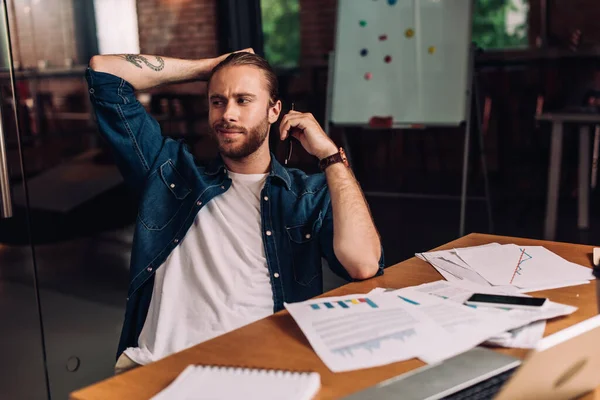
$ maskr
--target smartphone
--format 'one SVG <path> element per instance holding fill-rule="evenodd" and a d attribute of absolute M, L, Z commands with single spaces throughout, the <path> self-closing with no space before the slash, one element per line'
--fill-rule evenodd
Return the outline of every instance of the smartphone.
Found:
<path fill-rule="evenodd" d="M 474 306 L 493 307 L 505 308 L 526 309 L 533 309 L 541 307 L 547 302 L 547 298 L 513 296 L 489 294 L 476 293 L 466 300 L 465 304 Z"/>

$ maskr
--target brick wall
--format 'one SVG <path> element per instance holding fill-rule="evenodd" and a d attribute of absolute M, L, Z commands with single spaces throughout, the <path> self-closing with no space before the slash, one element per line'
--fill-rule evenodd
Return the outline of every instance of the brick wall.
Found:
<path fill-rule="evenodd" d="M 149 54 L 159 54 L 172 57 L 185 58 L 203 58 L 217 56 L 218 49 L 217 26 L 217 0 L 137 0 L 138 22 L 141 52 Z"/>
<path fill-rule="evenodd" d="M 337 0 L 299 0 L 300 4 L 301 55 L 300 62 L 301 66 L 312 65 L 322 65 L 326 63 L 328 52 L 334 48 L 335 26 L 337 4 Z"/>

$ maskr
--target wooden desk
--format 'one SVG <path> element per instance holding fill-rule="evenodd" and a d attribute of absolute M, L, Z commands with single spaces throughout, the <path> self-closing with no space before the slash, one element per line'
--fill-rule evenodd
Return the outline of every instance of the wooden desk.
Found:
<path fill-rule="evenodd" d="M 79 400 L 104 399 L 148 399 L 171 383 L 188 364 L 207 364 L 320 372 L 322 386 L 318 399 L 338 398 L 368 387 L 384 380 L 424 365 L 421 361 L 415 359 L 391 364 L 385 366 L 335 374 L 328 370 L 315 353 L 291 316 L 284 310 L 264 319 L 203 343 L 154 363 L 111 378 L 73 393 L 70 398 Z M 413 257 L 408 260 L 386 269 L 384 276 L 362 282 L 349 284 L 327 293 L 327 297 L 358 293 L 365 293 L 376 287 L 399 288 L 443 279 L 429 264 Z M 577 311 L 570 316 L 549 321 L 547 325 L 545 335 L 556 332 L 596 314 L 595 285 L 590 284 L 547 291 L 538 292 L 554 301 L 579 307 Z M 478 245 L 491 242 L 514 243 L 525 245 L 541 245 L 571 261 L 586 266 L 591 266 L 592 247 L 580 245 L 477 234 L 471 234 L 440 247 L 439 249 Z M 521 349 L 501 349 L 497 351 L 523 358 L 527 351 Z M 590 394 L 585 399 L 592 399 L 594 395 Z"/>

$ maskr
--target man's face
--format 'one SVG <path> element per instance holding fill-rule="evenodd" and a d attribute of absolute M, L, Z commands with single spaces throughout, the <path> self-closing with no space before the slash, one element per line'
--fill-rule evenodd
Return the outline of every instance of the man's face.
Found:
<path fill-rule="evenodd" d="M 263 145 L 269 145 L 264 141 L 268 136 L 270 124 L 276 121 L 279 115 L 280 103 L 272 107 L 269 106 L 269 96 L 266 79 L 262 71 L 252 66 L 230 66 L 222 69 L 213 75 L 208 89 L 209 101 L 209 122 L 220 152 L 223 156 L 233 159 L 242 159 L 257 151 Z"/>

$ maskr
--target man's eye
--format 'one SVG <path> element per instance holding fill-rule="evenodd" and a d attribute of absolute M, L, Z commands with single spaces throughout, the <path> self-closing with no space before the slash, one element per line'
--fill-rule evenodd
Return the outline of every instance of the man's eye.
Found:
<path fill-rule="evenodd" d="M 238 103 L 242 104 L 246 104 L 250 102 L 250 101 L 251 100 L 242 98 L 238 100 Z"/>
<path fill-rule="evenodd" d="M 215 106 L 219 106 L 223 104 L 223 101 L 218 100 L 214 100 L 213 102 L 212 100 L 212 105 Z"/>

